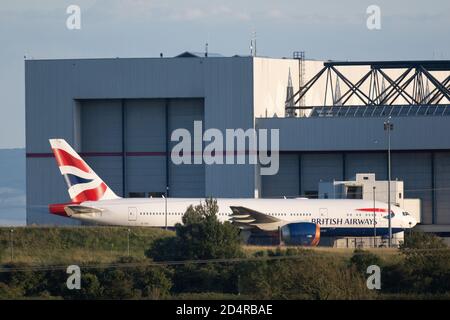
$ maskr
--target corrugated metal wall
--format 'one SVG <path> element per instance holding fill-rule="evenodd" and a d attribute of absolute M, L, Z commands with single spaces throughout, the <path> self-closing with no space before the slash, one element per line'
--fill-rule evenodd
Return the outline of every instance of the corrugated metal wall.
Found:
<path fill-rule="evenodd" d="M 435 181 L 436 219 L 436 223 L 441 224 L 450 224 L 450 152 L 436 152 L 434 160 Z"/>
<path fill-rule="evenodd" d="M 376 180 L 383 180 L 387 179 L 387 153 L 356 153 L 352 152 L 350 153 L 345 153 L 345 180 L 354 180 L 357 173 L 376 173 Z"/>
<path fill-rule="evenodd" d="M 126 194 L 133 193 L 158 193 L 156 192 L 164 193 L 166 188 L 166 104 L 166 99 L 136 99 L 136 100 L 124 100 L 126 123 L 126 132 L 125 136 L 126 142 L 126 181 L 125 186 L 126 190 Z"/>
<path fill-rule="evenodd" d="M 86 152 L 89 163 L 119 195 L 131 192 L 166 192 L 166 180 L 172 185 L 168 193 L 172 196 L 203 196 L 208 189 L 208 196 L 254 196 L 255 168 L 251 165 L 227 166 L 212 166 L 170 167 L 166 173 L 166 150 L 162 135 L 165 128 L 165 113 L 158 104 L 163 100 L 173 104 L 173 121 L 170 129 L 196 119 L 204 119 L 204 128 L 252 128 L 254 124 L 253 109 L 253 57 L 234 57 L 229 58 L 163 58 L 33 60 L 25 61 L 26 83 L 27 204 L 29 223 L 39 223 L 49 221 L 71 223 L 70 219 L 63 219 L 48 214 L 46 204 L 68 201 L 66 188 L 60 189 L 63 180 L 58 174 L 48 174 L 46 178 L 49 188 L 39 188 L 40 178 L 36 163 L 44 162 L 47 172 L 58 173 L 48 143 L 50 137 L 64 138 L 79 151 Z M 119 104 L 125 104 L 125 132 L 119 125 Z M 122 134 L 126 139 L 125 148 L 128 155 L 124 161 L 122 154 Z M 40 203 L 44 217 L 34 214 L 32 210 Z M 127 172 L 126 179 L 121 178 L 122 171 Z M 142 140 L 147 132 L 149 140 Z M 196 100 L 192 105 L 190 99 Z"/>
<path fill-rule="evenodd" d="M 171 197 L 203 197 L 205 194 L 205 164 L 185 164 L 176 165 L 170 160 L 169 175 L 169 193 Z M 191 139 L 192 151 L 194 151 L 194 121 L 203 121 L 203 99 L 172 99 L 169 105 L 169 132 L 173 132 L 173 130 L 181 128 L 187 129 L 191 134 Z M 169 150 L 172 150 L 173 146 L 179 142 L 170 142 Z M 193 162 L 193 157 L 191 157 L 192 161 Z"/>
<path fill-rule="evenodd" d="M 277 175 L 267 176 L 268 175 L 262 176 L 262 197 L 270 198 L 268 197 L 298 196 L 299 192 L 299 159 L 298 155 L 294 154 L 289 155 L 281 155 L 279 160 L 280 162 L 279 171 Z"/>
<path fill-rule="evenodd" d="M 432 174 L 431 153 L 406 153 L 392 153 L 392 171 L 391 176 L 392 180 L 398 179 L 404 181 L 404 193 L 406 198 L 421 198 L 421 203 L 422 223 L 427 224 L 432 223 Z"/>
<path fill-rule="evenodd" d="M 81 150 L 86 160 L 105 182 L 119 195 L 127 197 L 131 194 L 138 194 L 147 196 L 151 193 L 165 193 L 167 184 L 169 188 L 169 195 L 173 197 L 203 197 L 205 193 L 205 170 L 203 164 L 195 165 L 184 164 L 176 165 L 171 161 L 167 162 L 166 136 L 174 130 L 181 128 L 187 129 L 194 138 L 194 121 L 203 121 L 203 99 L 133 99 L 95 100 L 81 101 Z M 166 130 L 166 112 L 169 127 L 169 131 Z M 177 142 L 169 142 L 170 150 Z"/>
<path fill-rule="evenodd" d="M 342 170 L 343 166 L 341 154 L 326 153 L 320 154 L 303 154 L 301 157 L 301 188 L 302 196 L 312 191 L 318 191 L 318 185 L 319 181 L 325 181 L 342 180 Z"/>
<path fill-rule="evenodd" d="M 105 182 L 113 191 L 119 195 L 123 195 L 122 158 L 113 153 L 122 153 L 122 105 L 120 100 L 98 100 L 94 101 L 82 101 L 80 109 L 81 117 L 81 151 L 85 160 L 91 167 Z"/>
<path fill-rule="evenodd" d="M 325 181 L 342 180 L 345 170 L 345 180 L 354 180 L 356 173 L 376 173 L 376 180 L 387 180 L 387 152 L 354 152 L 312 153 L 304 152 L 295 154 L 283 152 L 280 156 L 280 169 L 277 175 L 271 176 L 262 176 L 262 197 L 303 196 L 309 196 L 318 190 L 319 181 Z M 421 199 L 422 224 L 450 224 L 450 152 L 392 152 L 392 180 L 398 179 L 404 182 L 404 197 Z M 433 166 L 433 153 L 434 155 L 434 169 Z M 301 183 L 301 189 L 297 188 Z"/>
<path fill-rule="evenodd" d="M 246 130 L 254 127 L 254 116 L 253 57 L 234 59 L 205 59 L 205 129 L 214 128 L 221 130 L 240 128 Z M 253 165 L 244 164 L 236 165 L 221 165 L 213 164 L 205 167 L 206 175 L 205 189 L 207 193 L 206 196 L 221 197 L 254 197 L 255 187 L 255 169 Z"/>

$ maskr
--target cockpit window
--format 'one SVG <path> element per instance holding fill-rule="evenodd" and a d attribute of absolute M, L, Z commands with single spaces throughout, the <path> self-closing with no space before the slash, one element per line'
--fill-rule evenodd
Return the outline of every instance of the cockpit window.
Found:
<path fill-rule="evenodd" d="M 407 212 L 403 212 L 403 216 L 408 216 L 411 215 Z"/>
<path fill-rule="evenodd" d="M 391 216 L 390 214 L 391 218 L 391 219 L 395 217 L 395 215 L 393 211 L 391 211 Z M 387 215 L 382 218 L 389 219 L 389 215 Z"/>

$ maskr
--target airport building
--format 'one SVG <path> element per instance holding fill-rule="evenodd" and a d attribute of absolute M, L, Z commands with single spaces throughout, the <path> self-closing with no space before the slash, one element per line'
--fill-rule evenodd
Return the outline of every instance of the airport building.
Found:
<path fill-rule="evenodd" d="M 355 180 L 357 173 L 374 173 L 378 180 L 387 180 L 390 166 L 392 180 L 403 181 L 403 197 L 419 200 L 422 229 L 444 235 L 450 235 L 450 65 L 450 61 L 342 62 L 305 60 L 303 54 L 297 53 L 291 58 L 280 59 L 246 56 L 223 57 L 186 52 L 174 58 L 125 58 L 103 59 L 25 60 L 26 86 L 27 217 L 27 224 L 75 224 L 72 220 L 48 214 L 47 204 L 69 202 L 66 186 L 55 163 L 48 138 L 65 138 L 117 194 L 126 197 L 160 196 L 167 193 L 169 197 L 319 197 L 319 184 L 325 182 Z M 278 129 L 280 145 L 279 172 L 274 175 L 261 175 L 261 166 L 252 164 L 173 164 L 169 153 L 177 142 L 171 140 L 173 130 L 183 128 L 194 134 L 194 121 L 202 121 L 202 129 Z M 389 117 L 391 162 L 388 161 L 388 136 L 385 123 Z"/>

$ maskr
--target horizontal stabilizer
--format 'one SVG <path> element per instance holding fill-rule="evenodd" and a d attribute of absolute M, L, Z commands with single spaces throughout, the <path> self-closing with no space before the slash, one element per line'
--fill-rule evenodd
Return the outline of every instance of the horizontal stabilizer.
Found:
<path fill-rule="evenodd" d="M 103 210 L 93 207 L 77 205 L 70 205 L 65 207 L 65 210 L 68 216 L 70 216 L 80 214 L 101 214 Z"/>

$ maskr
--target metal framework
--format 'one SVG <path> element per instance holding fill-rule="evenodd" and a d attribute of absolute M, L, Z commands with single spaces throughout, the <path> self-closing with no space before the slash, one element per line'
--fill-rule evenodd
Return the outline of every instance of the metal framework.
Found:
<path fill-rule="evenodd" d="M 300 88 L 295 94 L 286 101 L 286 114 L 295 114 L 295 110 L 312 109 L 311 116 L 382 116 L 435 115 L 450 115 L 449 104 L 450 106 L 450 60 L 434 60 L 432 61 L 386 61 L 370 62 L 366 61 L 358 62 L 325 62 L 323 68 Z M 322 77 L 326 76 L 323 104 L 319 106 L 305 106 L 300 103 L 308 92 Z M 353 66 L 367 66 L 369 70 L 355 82 L 350 80 L 339 67 L 350 67 Z M 388 69 L 399 69 L 399 75 L 393 77 L 386 73 Z M 439 81 L 433 73 L 439 71 L 444 71 L 444 79 Z"/>

